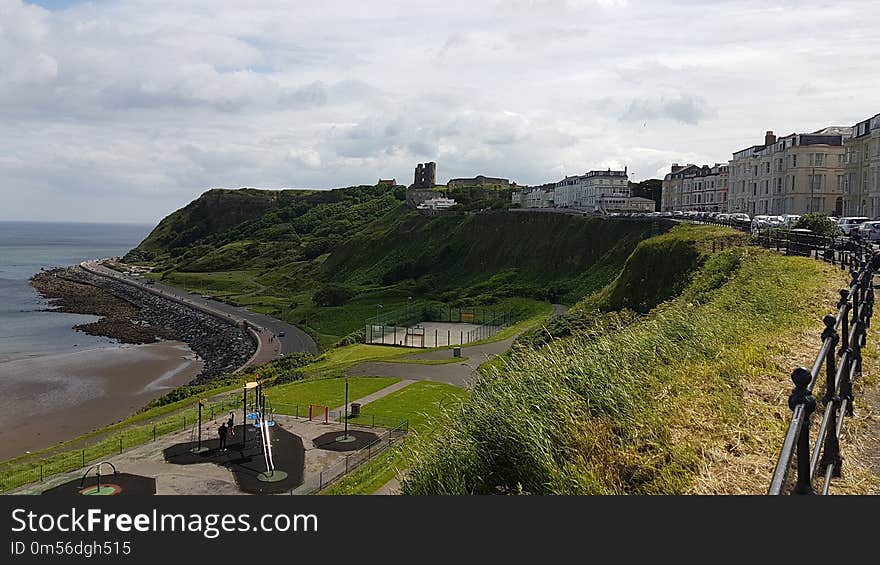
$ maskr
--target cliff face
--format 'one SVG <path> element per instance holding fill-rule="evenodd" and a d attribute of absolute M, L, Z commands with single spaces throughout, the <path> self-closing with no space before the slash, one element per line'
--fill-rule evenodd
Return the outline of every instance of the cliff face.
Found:
<path fill-rule="evenodd" d="M 495 210 L 424 217 L 407 207 L 404 187 L 365 186 L 325 191 L 209 191 L 187 207 L 170 215 L 125 259 L 152 261 L 156 275 L 166 282 L 237 304 L 244 304 L 303 328 L 323 347 L 329 347 L 363 327 L 363 320 L 376 313 L 378 303 L 388 311 L 408 307 L 409 301 L 488 306 L 520 311 L 527 318 L 550 302 L 572 303 L 612 281 L 639 242 L 669 228 L 664 225 L 559 214 Z M 325 297 L 337 297 L 329 304 Z"/>
<path fill-rule="evenodd" d="M 533 290 L 518 287 L 567 280 L 565 292 L 574 292 L 573 299 L 594 269 L 606 268 L 618 270 L 631 251 L 655 229 L 646 224 L 566 215 L 499 211 L 425 218 L 406 208 L 403 195 L 384 187 L 356 187 L 327 191 L 210 190 L 184 208 L 166 217 L 125 259 L 154 261 L 167 273 L 210 273 L 251 270 L 265 272 L 265 283 L 295 288 L 326 281 L 364 287 L 386 286 L 419 279 L 426 288 L 454 290 L 496 277 L 492 285 L 505 284 L 512 288 L 508 295 L 534 295 Z"/>
<path fill-rule="evenodd" d="M 198 198 L 185 207 L 174 212 L 162 220 L 143 242 L 126 257 L 130 261 L 151 260 L 174 249 L 183 248 L 199 240 L 263 215 L 271 210 L 283 207 L 298 198 L 310 193 L 306 191 L 271 191 L 251 189 L 228 190 L 224 189 L 213 189 L 204 193 Z"/>

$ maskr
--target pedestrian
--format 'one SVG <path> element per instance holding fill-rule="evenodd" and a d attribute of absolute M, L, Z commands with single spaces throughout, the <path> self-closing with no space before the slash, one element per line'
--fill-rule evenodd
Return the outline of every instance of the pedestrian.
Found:
<path fill-rule="evenodd" d="M 218 428 L 219 441 L 220 445 L 220 451 L 227 451 L 226 447 L 227 437 L 228 430 L 225 423 Z"/>
<path fill-rule="evenodd" d="M 228 434 L 229 432 L 230 437 L 234 437 L 235 435 L 234 424 L 234 412 L 230 412 L 230 416 L 227 422 Z"/>
<path fill-rule="evenodd" d="M 880 250 L 873 252 L 870 264 L 872 270 L 876 271 L 880 270 Z"/>

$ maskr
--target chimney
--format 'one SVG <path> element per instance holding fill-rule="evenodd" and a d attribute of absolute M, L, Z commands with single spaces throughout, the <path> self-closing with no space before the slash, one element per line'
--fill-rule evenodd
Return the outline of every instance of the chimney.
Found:
<path fill-rule="evenodd" d="M 765 138 L 765 146 L 773 145 L 776 141 L 776 137 L 773 133 L 773 131 L 766 131 Z"/>

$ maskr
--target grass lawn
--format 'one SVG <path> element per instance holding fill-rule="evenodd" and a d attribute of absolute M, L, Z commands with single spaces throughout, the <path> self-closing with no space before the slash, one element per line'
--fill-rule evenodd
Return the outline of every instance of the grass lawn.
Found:
<path fill-rule="evenodd" d="M 431 433 L 433 429 L 433 420 L 439 416 L 443 407 L 447 407 L 456 402 L 464 401 L 468 396 L 468 392 L 464 389 L 443 383 L 420 381 L 365 406 L 361 410 L 361 417 L 349 421 L 369 423 L 372 415 L 385 420 L 393 418 L 408 419 L 410 432 L 418 434 Z M 409 465 L 407 450 L 399 446 L 387 450 L 377 457 L 325 490 L 321 494 L 370 494 L 388 482 Z"/>
<path fill-rule="evenodd" d="M 305 380 L 267 389 L 267 397 L 278 413 L 287 414 L 293 408 L 298 405 L 302 414 L 303 407 L 307 413 L 309 404 L 328 405 L 332 410 L 343 405 L 345 401 L 345 380 L 341 378 L 331 378 L 327 379 Z M 383 377 L 349 377 L 349 401 L 351 402 L 387 387 L 399 381 L 397 378 Z"/>

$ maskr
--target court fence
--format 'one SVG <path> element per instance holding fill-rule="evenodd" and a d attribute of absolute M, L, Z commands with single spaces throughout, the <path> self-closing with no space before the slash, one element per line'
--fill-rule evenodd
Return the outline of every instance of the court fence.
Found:
<path fill-rule="evenodd" d="M 462 307 L 438 304 L 424 304 L 378 314 L 365 320 L 365 344 L 390 345 L 417 348 L 427 348 L 463 345 L 492 337 L 514 321 L 512 312 L 486 307 Z M 470 324 L 470 327 L 456 327 L 452 324 Z M 442 328 L 441 324 L 450 324 Z"/>

